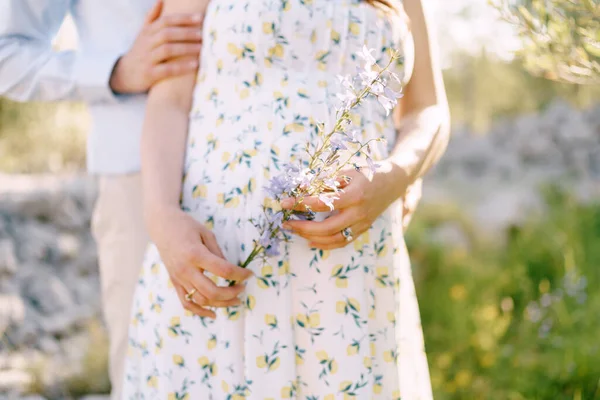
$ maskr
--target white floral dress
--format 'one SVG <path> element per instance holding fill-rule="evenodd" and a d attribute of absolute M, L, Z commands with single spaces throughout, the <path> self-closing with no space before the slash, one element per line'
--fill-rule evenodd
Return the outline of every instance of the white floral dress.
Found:
<path fill-rule="evenodd" d="M 346 399 L 418 400 L 432 398 L 414 287 L 400 223 L 400 204 L 394 204 L 374 224 L 371 229 L 345 248 L 327 252 L 311 249 L 303 238 L 295 237 L 285 245 L 281 255 L 250 264 L 255 276 L 248 281 L 242 306 L 219 310 L 215 320 L 201 318 L 184 312 L 155 246 L 150 247 L 138 285 L 133 308 L 123 399 L 256 400 L 281 399 L 323 400 Z M 406 24 L 364 2 L 348 0 L 212 0 L 206 14 L 203 52 L 190 123 L 181 207 L 213 230 L 228 260 L 237 264 L 246 258 L 259 234 L 248 218 L 260 216 L 266 196 L 263 188 L 285 163 L 304 156 L 304 144 L 316 134 L 316 121 L 330 122 L 339 90 L 337 74 L 354 73 L 359 61 L 355 55 L 366 43 L 382 64 L 389 60 L 389 48 L 402 49 L 399 33 Z M 354 110 L 353 121 L 361 127 L 364 138 L 386 137 L 387 143 L 373 147 L 374 158 L 385 158 L 396 137 L 392 119 L 373 99 Z"/>

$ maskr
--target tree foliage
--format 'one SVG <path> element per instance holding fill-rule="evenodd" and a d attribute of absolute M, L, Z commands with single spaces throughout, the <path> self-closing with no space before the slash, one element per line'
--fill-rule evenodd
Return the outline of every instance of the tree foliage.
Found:
<path fill-rule="evenodd" d="M 488 0 L 491 4 L 499 10 L 503 18 L 516 25 L 525 45 L 518 53 L 528 71 L 549 79 L 579 84 L 587 84 L 600 83 L 600 0 Z"/>

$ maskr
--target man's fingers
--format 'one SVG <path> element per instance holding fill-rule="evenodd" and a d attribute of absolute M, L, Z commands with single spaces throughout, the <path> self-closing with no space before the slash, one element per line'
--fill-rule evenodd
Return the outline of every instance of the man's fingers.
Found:
<path fill-rule="evenodd" d="M 185 309 L 197 315 L 202 317 L 206 317 L 214 319 L 216 318 L 216 314 L 212 311 L 204 308 L 186 299 L 187 291 L 183 286 L 176 283 L 173 283 L 178 296 L 183 307 Z"/>
<path fill-rule="evenodd" d="M 196 288 L 198 293 L 205 298 L 208 304 L 216 306 L 220 302 L 228 302 L 237 299 L 240 294 L 242 293 L 245 288 L 244 285 L 226 286 L 218 286 L 200 270 L 196 268 L 190 267 L 190 269 L 184 278 L 195 288 Z M 217 257 L 211 254 L 212 257 Z"/>
<path fill-rule="evenodd" d="M 198 68 L 198 60 L 195 58 L 187 58 L 183 60 L 172 61 L 155 65 L 150 72 L 150 76 L 153 84 L 159 81 L 170 77 L 179 76 L 191 73 L 195 73 Z"/>
<path fill-rule="evenodd" d="M 150 33 L 157 34 L 164 30 L 171 27 L 190 27 L 194 28 L 201 29 L 203 21 L 203 14 L 170 14 L 156 20 L 152 25 Z"/>
<path fill-rule="evenodd" d="M 163 44 L 168 43 L 200 43 L 202 39 L 202 30 L 197 27 L 169 27 L 163 29 L 152 36 L 152 47 L 158 47 Z"/>
<path fill-rule="evenodd" d="M 337 214 L 319 222 L 315 221 L 306 221 L 290 220 L 284 224 L 284 229 L 291 229 L 294 233 L 306 238 L 314 236 L 330 236 L 340 232 L 346 228 L 353 225 L 361 219 L 359 215 L 356 215 L 356 212 L 351 209 Z"/>
<path fill-rule="evenodd" d="M 253 273 L 248 269 L 239 267 L 210 252 L 204 252 L 202 259 L 202 263 L 198 267 L 206 270 L 218 276 L 230 281 L 242 282 L 251 277 Z"/>
<path fill-rule="evenodd" d="M 156 2 L 148 12 L 146 15 L 145 20 L 145 24 L 147 25 L 152 23 L 157 20 L 160 16 L 162 11 L 163 5 L 163 1 L 161 0 L 157 0 Z"/>
<path fill-rule="evenodd" d="M 158 64 L 163 62 L 181 57 L 197 57 L 200 53 L 202 47 L 200 43 L 167 43 L 161 45 L 153 50 L 151 55 L 153 64 Z"/>

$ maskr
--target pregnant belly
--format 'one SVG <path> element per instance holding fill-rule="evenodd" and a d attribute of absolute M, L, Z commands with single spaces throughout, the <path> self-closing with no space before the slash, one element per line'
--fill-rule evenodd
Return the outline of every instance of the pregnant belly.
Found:
<path fill-rule="evenodd" d="M 335 119 L 337 81 L 323 74 L 322 76 L 298 77 L 292 80 L 283 75 L 264 77 L 259 75 L 250 80 L 231 81 L 206 79 L 199 83 L 195 91 L 194 104 L 190 117 L 189 134 L 185 166 L 185 175 L 183 191 L 183 205 L 190 210 L 209 208 L 212 215 L 220 209 L 230 212 L 241 209 L 240 218 L 247 218 L 259 211 L 266 197 L 263 189 L 270 178 L 280 172 L 285 163 L 307 160 L 306 144 L 318 142 L 317 127 L 318 122 L 324 122 L 327 127 L 331 127 Z M 393 140 L 393 124 L 374 100 L 368 100 L 353 112 L 353 121 L 362 131 L 364 140 L 383 136 Z M 372 150 L 376 158 L 384 158 L 387 154 L 388 145 L 377 143 Z"/>

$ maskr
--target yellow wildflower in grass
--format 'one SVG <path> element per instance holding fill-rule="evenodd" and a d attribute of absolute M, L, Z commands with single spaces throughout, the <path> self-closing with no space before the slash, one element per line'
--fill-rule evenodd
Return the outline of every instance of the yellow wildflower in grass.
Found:
<path fill-rule="evenodd" d="M 456 284 L 451 287 L 449 291 L 451 299 L 457 301 L 463 300 L 466 296 L 467 292 L 465 286 L 461 284 Z"/>

